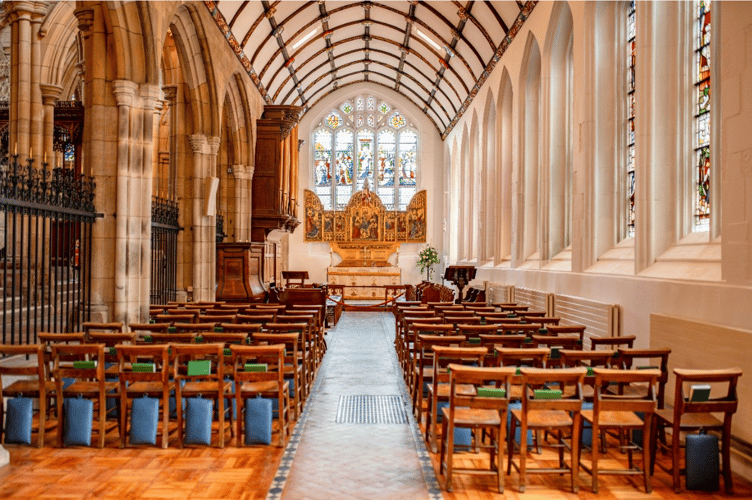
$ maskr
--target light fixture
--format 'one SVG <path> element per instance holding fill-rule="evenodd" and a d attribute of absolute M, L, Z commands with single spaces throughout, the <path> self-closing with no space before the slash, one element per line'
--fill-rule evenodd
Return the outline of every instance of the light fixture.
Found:
<path fill-rule="evenodd" d="M 416 27 L 416 32 L 430 44 L 438 51 L 442 51 L 442 47 L 440 46 L 424 33 L 421 31 Z"/>
<path fill-rule="evenodd" d="M 304 36 L 298 41 L 292 45 L 292 49 L 294 50 L 304 43 L 314 35 L 315 35 L 318 30 L 318 26 Z"/>

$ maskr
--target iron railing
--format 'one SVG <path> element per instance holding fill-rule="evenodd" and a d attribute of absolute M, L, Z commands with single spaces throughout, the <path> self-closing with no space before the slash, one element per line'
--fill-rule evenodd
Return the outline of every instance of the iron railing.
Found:
<path fill-rule="evenodd" d="M 12 155 L 10 160 L 0 165 L 0 220 L 2 227 L 0 258 L 2 284 L 2 344 L 36 343 L 38 331 L 59 332 L 81 331 L 81 323 L 90 319 L 91 297 L 91 273 L 92 227 L 97 217 L 94 205 L 95 184 L 93 178 L 76 174 L 73 170 L 60 168 L 49 169 L 47 164 L 34 169 L 34 159 L 19 164 L 18 155 Z"/>
<path fill-rule="evenodd" d="M 182 229 L 179 225 L 178 218 L 179 213 L 177 202 L 153 196 L 152 200 L 151 243 L 152 254 L 151 261 L 150 303 L 156 305 L 161 305 L 176 300 L 178 232 Z"/>

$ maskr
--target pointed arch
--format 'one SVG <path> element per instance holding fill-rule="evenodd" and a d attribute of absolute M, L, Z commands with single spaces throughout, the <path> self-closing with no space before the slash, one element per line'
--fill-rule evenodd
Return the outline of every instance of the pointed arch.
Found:
<path fill-rule="evenodd" d="M 481 204 L 481 197 L 482 197 L 480 184 L 481 164 L 481 136 L 477 109 L 475 109 L 472 116 L 470 133 L 468 171 L 468 190 L 464 192 L 468 194 L 468 212 L 469 217 L 466 221 L 470 229 L 468 241 L 468 259 L 477 262 L 479 259 L 480 220 Z"/>
<path fill-rule="evenodd" d="M 502 73 L 498 95 L 498 109 L 497 116 L 498 142 L 499 146 L 497 180 L 498 190 L 496 219 L 499 233 L 497 238 L 498 246 L 496 252 L 497 264 L 510 259 L 512 252 L 512 231 L 513 211 L 517 209 L 516 203 L 513 210 L 513 193 L 512 189 L 514 168 L 513 161 L 514 156 L 513 129 L 513 110 L 514 94 L 508 70 L 504 67 Z"/>
<path fill-rule="evenodd" d="M 493 94 L 489 90 L 485 103 L 482 136 L 482 144 L 483 148 L 481 182 L 482 199 L 481 216 L 481 252 L 479 256 L 482 264 L 496 261 L 496 244 L 498 220 L 496 202 L 498 190 L 497 182 L 498 178 L 497 139 L 498 133 L 497 129 L 498 123 L 496 113 L 496 106 Z"/>

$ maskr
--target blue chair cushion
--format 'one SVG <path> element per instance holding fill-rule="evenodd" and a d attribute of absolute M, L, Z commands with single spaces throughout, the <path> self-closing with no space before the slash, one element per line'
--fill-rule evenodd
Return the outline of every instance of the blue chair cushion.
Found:
<path fill-rule="evenodd" d="M 8 400 L 5 427 L 5 443 L 31 444 L 31 440 L 33 411 L 32 399 L 24 397 L 17 397 Z"/>
<path fill-rule="evenodd" d="M 592 447 L 592 427 L 587 421 L 586 423 L 583 418 L 583 426 L 581 438 L 581 443 L 588 447 Z M 583 402 L 582 406 L 582 410 L 593 410 L 593 403 L 589 402 Z"/>
<path fill-rule="evenodd" d="M 246 399 L 245 404 L 245 444 L 270 444 L 272 437 L 272 404 L 271 400 L 259 397 Z"/>
<path fill-rule="evenodd" d="M 467 428 L 461 428 L 455 427 L 454 432 L 454 446 L 468 447 L 472 446 L 472 433 L 471 429 Z M 449 402 L 439 402 L 437 405 L 437 419 L 441 422 L 442 414 L 442 408 L 449 408 Z"/>
<path fill-rule="evenodd" d="M 686 466 L 686 490 L 712 491 L 716 491 L 720 488 L 719 475 L 720 466 L 719 461 L 719 446 L 718 437 L 706 434 L 688 434 L 686 437 L 685 460 Z"/>
<path fill-rule="evenodd" d="M 73 445 L 90 446 L 91 442 L 92 423 L 93 413 L 93 401 L 79 397 L 77 398 L 66 398 L 64 402 L 64 443 L 66 446 Z"/>
<path fill-rule="evenodd" d="M 186 413 L 186 424 L 184 442 L 187 444 L 200 444 L 211 445 L 211 432 L 213 409 L 213 400 L 198 397 L 196 398 L 187 398 Z"/>
<path fill-rule="evenodd" d="M 131 414 L 130 443 L 135 444 L 156 444 L 157 431 L 159 419 L 159 399 L 155 398 L 143 397 L 133 399 Z"/>

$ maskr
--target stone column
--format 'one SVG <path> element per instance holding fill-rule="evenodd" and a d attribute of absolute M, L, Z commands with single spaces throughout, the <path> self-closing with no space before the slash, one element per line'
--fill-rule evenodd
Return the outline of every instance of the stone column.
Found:
<path fill-rule="evenodd" d="M 232 165 L 232 171 L 235 181 L 235 191 L 234 195 L 235 201 L 235 242 L 245 241 L 245 232 L 247 224 L 244 218 L 245 206 L 247 195 L 245 188 L 247 177 L 247 172 L 245 166 L 241 165 Z"/>
<path fill-rule="evenodd" d="M 250 241 L 252 232 L 252 218 L 253 206 L 252 202 L 253 198 L 252 194 L 253 192 L 253 178 L 255 170 L 255 166 L 250 164 L 247 168 L 247 178 L 246 182 L 247 187 L 246 191 L 247 193 L 246 206 L 247 232 L 247 237 L 246 241 Z"/>
<path fill-rule="evenodd" d="M 208 260 L 209 266 L 206 273 L 207 282 L 206 285 L 206 293 L 209 298 L 206 300 L 216 300 L 216 216 L 207 217 L 208 228 L 207 241 Z M 207 141 L 209 145 L 208 170 L 211 177 L 218 177 L 217 170 L 218 153 L 220 145 L 220 137 L 209 137 Z M 217 199 L 220 197 L 217 192 Z M 209 192 L 204 195 L 208 196 Z"/>
<path fill-rule="evenodd" d="M 9 152 L 21 154 L 21 160 L 28 156 L 30 145 L 31 98 L 31 20 L 35 2 L 27 1 L 20 2 L 9 2 L 6 7 L 11 31 L 10 105 L 9 114 Z"/>
<path fill-rule="evenodd" d="M 166 194 L 165 198 L 176 200 L 176 175 L 177 147 L 176 132 L 177 118 L 177 108 L 176 103 L 178 88 L 175 84 L 162 87 L 165 99 L 169 108 L 170 119 L 169 128 L 169 169 L 167 179 Z"/>
<path fill-rule="evenodd" d="M 44 110 L 44 135 L 43 148 L 39 151 L 43 153 L 42 157 L 46 156 L 49 163 L 54 164 L 54 153 L 53 149 L 54 143 L 54 106 L 56 101 L 60 96 L 63 90 L 60 86 L 49 84 L 41 84 L 40 88 L 42 95 Z"/>
<path fill-rule="evenodd" d="M 131 109 L 133 105 L 138 87 L 136 83 L 125 80 L 116 80 L 112 84 L 118 108 L 118 138 L 117 153 L 115 246 L 114 265 L 114 321 L 127 322 L 128 278 L 128 248 L 129 172 L 131 137 Z"/>
<path fill-rule="evenodd" d="M 44 112 L 42 95 L 40 90 L 42 66 L 41 55 L 41 46 L 40 29 L 47 12 L 47 6 L 48 2 L 42 2 L 36 1 L 35 7 L 31 20 L 31 35 L 30 39 L 31 47 L 30 90 L 29 94 L 30 102 L 30 145 L 41 160 L 44 141 Z"/>
<path fill-rule="evenodd" d="M 148 320 L 150 300 L 151 264 L 151 206 L 153 183 L 154 145 L 154 118 L 160 92 L 159 87 L 155 85 L 141 84 L 140 91 L 143 112 L 142 167 L 141 172 L 136 172 L 140 186 L 140 201 L 138 215 L 140 234 L 140 264 L 139 281 L 140 299 L 138 303 L 140 317 Z"/>
<path fill-rule="evenodd" d="M 193 301 L 210 300 L 206 291 L 206 284 L 208 277 L 206 273 L 208 236 L 207 224 L 203 206 L 204 196 L 203 186 L 207 169 L 205 156 L 209 149 L 206 136 L 198 134 L 188 136 L 193 153 L 193 189 L 192 193 L 193 257 Z"/>

